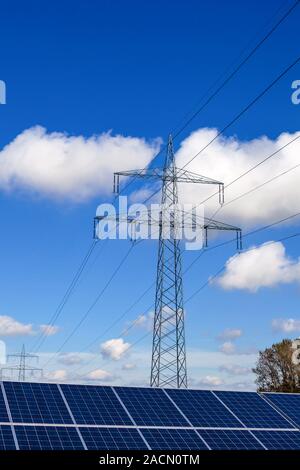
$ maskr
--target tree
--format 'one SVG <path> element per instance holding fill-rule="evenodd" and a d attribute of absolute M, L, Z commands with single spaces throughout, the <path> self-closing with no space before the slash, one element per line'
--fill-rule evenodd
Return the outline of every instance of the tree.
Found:
<path fill-rule="evenodd" d="M 300 393 L 300 366 L 293 363 L 292 357 L 293 353 L 292 344 L 292 340 L 285 339 L 279 343 L 275 343 L 271 347 L 259 352 L 259 357 L 256 366 L 253 371 L 256 375 L 256 383 L 259 391 L 283 392 Z"/>

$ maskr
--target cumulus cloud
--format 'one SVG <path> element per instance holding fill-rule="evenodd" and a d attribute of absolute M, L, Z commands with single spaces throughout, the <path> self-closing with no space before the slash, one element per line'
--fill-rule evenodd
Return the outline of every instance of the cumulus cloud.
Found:
<path fill-rule="evenodd" d="M 61 132 L 49 132 L 43 127 L 37 126 L 24 131 L 0 151 L 0 190 L 28 190 L 43 196 L 80 202 L 101 194 L 105 195 L 111 192 L 113 171 L 146 167 L 160 148 L 161 139 L 157 139 L 149 142 L 142 138 L 114 135 L 109 132 L 87 138 L 83 136 L 71 136 Z M 266 157 L 298 136 L 300 132 L 292 134 L 286 132 L 273 139 L 264 136 L 248 141 L 241 141 L 236 137 L 219 137 L 201 154 L 201 158 L 195 158 L 187 168 L 192 171 L 223 181 L 225 185 Z M 251 194 L 251 198 L 243 198 L 231 204 L 225 205 L 222 211 L 222 218 L 243 227 L 277 219 L 297 211 L 300 169 L 290 172 Z M 254 188 L 274 176 L 298 164 L 299 140 L 287 147 L 276 156 L 225 190 L 225 195 L 228 202 L 237 196 Z M 217 135 L 218 130 L 213 128 L 203 128 L 194 132 L 182 142 L 176 154 L 178 167 L 182 167 L 210 141 Z M 202 201 L 213 189 L 203 185 L 181 185 L 180 192 L 184 202 Z M 143 193 L 137 192 L 131 195 L 133 200 L 138 200 L 153 189 L 147 186 Z M 213 198 L 205 204 L 208 211 L 215 210 L 217 199 Z"/>
<path fill-rule="evenodd" d="M 34 334 L 32 324 L 24 324 L 20 322 L 9 316 L 0 316 L 0 336 L 13 336 L 30 335 Z"/>
<path fill-rule="evenodd" d="M 236 364 L 224 364 L 219 367 L 220 372 L 224 372 L 228 374 L 229 375 L 237 376 L 241 375 L 245 375 L 251 373 L 251 369 L 249 368 L 240 366 Z"/>
<path fill-rule="evenodd" d="M 127 364 L 123 364 L 122 367 L 123 370 L 132 370 L 136 368 L 136 364 L 130 363 L 125 363 Z"/>
<path fill-rule="evenodd" d="M 79 353 L 73 352 L 75 353 L 69 352 L 71 353 L 63 353 L 58 356 L 58 361 L 63 364 L 66 365 L 70 366 L 80 364 L 93 357 L 93 355 L 89 353 Z"/>
<path fill-rule="evenodd" d="M 60 329 L 58 326 L 53 325 L 49 325 L 45 324 L 46 325 L 40 325 L 40 329 L 42 333 L 46 336 L 52 336 L 56 334 Z"/>
<path fill-rule="evenodd" d="M 109 132 L 87 138 L 80 136 L 72 136 L 59 132 L 48 133 L 45 128 L 37 126 L 24 131 L 0 151 L 0 189 L 8 191 L 15 190 L 27 190 L 50 198 L 71 200 L 75 202 L 80 202 L 101 194 L 110 194 L 112 189 L 112 176 L 114 171 L 146 167 L 158 150 L 160 145 L 160 139 L 149 142 L 141 138 L 114 135 Z"/>
<path fill-rule="evenodd" d="M 105 342 L 101 344 L 101 352 L 102 356 L 106 359 L 119 360 L 124 356 L 130 346 L 130 343 L 126 343 L 122 338 L 118 338 L 116 339 L 112 339 Z"/>
<path fill-rule="evenodd" d="M 288 319 L 284 319 L 280 318 L 282 319 L 273 319 L 272 322 L 272 327 L 273 331 L 277 332 L 290 333 L 300 332 L 300 320 L 292 319 L 293 318 Z"/>
<path fill-rule="evenodd" d="M 218 337 L 218 339 L 222 341 L 231 340 L 237 339 L 238 338 L 242 336 L 242 330 L 240 329 L 234 329 L 226 328 Z"/>
<path fill-rule="evenodd" d="M 223 380 L 220 377 L 216 376 L 207 375 L 199 379 L 197 382 L 199 386 L 219 386 L 223 384 Z"/>
<path fill-rule="evenodd" d="M 234 354 L 236 352 L 236 348 L 235 344 L 231 341 L 226 341 L 220 346 L 219 350 L 225 354 Z"/>
<path fill-rule="evenodd" d="M 273 287 L 279 284 L 285 284 L 295 282 L 300 282 L 300 259 L 293 260 L 286 255 L 285 248 L 281 242 L 271 243 L 267 243 L 232 257 L 227 261 L 224 274 L 215 280 L 214 282 L 225 289 L 242 289 L 254 292 L 263 287 Z"/>
<path fill-rule="evenodd" d="M 130 322 L 126 328 L 123 333 L 123 336 L 127 334 L 129 329 L 133 328 L 137 328 L 144 329 L 148 331 L 149 331 L 153 328 L 153 324 L 154 312 L 152 311 L 150 312 L 145 314 L 141 314 L 134 320 Z"/>
<path fill-rule="evenodd" d="M 227 184 L 262 160 L 267 156 L 273 153 L 293 139 L 300 135 L 300 131 L 293 134 L 285 132 L 273 140 L 265 136 L 248 141 L 242 141 L 235 137 L 220 137 L 187 166 L 188 170 L 222 181 Z M 244 227 L 272 221 L 298 211 L 298 202 L 300 195 L 300 187 L 298 183 L 300 172 L 300 168 L 293 171 L 252 193 L 250 197 L 246 197 L 224 207 L 221 212 L 223 220 L 240 225 Z M 225 190 L 225 202 L 230 200 L 246 192 L 299 163 L 299 151 L 300 139 L 294 143 L 288 146 L 275 157 L 271 159 Z M 176 155 L 178 167 L 182 167 L 218 134 L 218 129 L 203 128 L 194 132 L 182 142 Z M 209 194 L 215 193 L 216 188 L 193 184 L 194 185 L 181 185 L 180 192 L 185 202 L 202 201 Z M 218 200 L 217 196 L 205 203 L 205 209 L 209 213 L 215 210 Z"/>
<path fill-rule="evenodd" d="M 109 381 L 113 378 L 112 374 L 102 369 L 95 369 L 87 374 L 85 377 L 87 380 L 102 381 L 102 382 Z"/>
<path fill-rule="evenodd" d="M 46 374 L 45 378 L 52 381 L 57 382 L 63 381 L 67 380 L 68 376 L 68 374 L 67 370 L 63 369 L 57 369 L 59 370 L 50 371 Z"/>

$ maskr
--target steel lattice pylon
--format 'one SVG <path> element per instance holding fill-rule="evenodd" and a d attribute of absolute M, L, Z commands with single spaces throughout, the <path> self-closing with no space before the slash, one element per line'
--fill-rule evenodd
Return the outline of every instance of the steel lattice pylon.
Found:
<path fill-rule="evenodd" d="M 38 356 L 32 354 L 26 353 L 24 343 L 22 349 L 20 353 L 11 354 L 7 355 L 7 360 L 15 359 L 19 359 L 19 364 L 5 367 L 2 367 L 0 371 L 0 377 L 3 381 L 3 371 L 9 372 L 10 370 L 12 377 L 16 372 L 19 381 L 21 382 L 26 381 L 26 375 L 29 371 L 33 377 L 37 371 L 42 379 L 43 375 L 43 369 L 27 365 L 27 360 L 34 359 L 38 361 Z"/>
<path fill-rule="evenodd" d="M 208 230 L 234 230 L 237 234 L 237 246 L 241 248 L 241 232 L 240 228 L 211 219 L 199 218 L 192 213 L 179 210 L 178 205 L 178 192 L 177 183 L 213 184 L 219 186 L 219 201 L 221 205 L 224 201 L 224 184 L 219 181 L 176 167 L 172 139 L 170 135 L 168 143 L 164 168 L 152 168 L 119 172 L 114 174 L 114 192 L 119 193 L 120 176 L 140 178 L 162 182 L 162 189 L 161 204 L 158 217 L 154 217 L 146 211 L 143 219 L 138 222 L 150 225 L 155 225 L 159 227 L 159 241 L 156 286 L 151 372 L 150 385 L 154 387 L 168 387 L 187 388 L 186 352 L 185 347 L 184 313 L 182 270 L 180 239 L 181 230 L 186 226 L 200 227 L 204 232 L 206 246 Z M 109 220 L 109 216 L 97 215 L 94 221 L 94 237 L 98 239 L 98 223 Z M 130 217 L 120 214 L 113 220 L 122 223 L 126 220 L 133 225 L 137 222 L 134 217 Z"/>
<path fill-rule="evenodd" d="M 164 238 L 164 211 L 169 211 L 178 204 L 178 194 L 175 163 L 172 140 L 169 137 L 166 160 L 162 178 L 161 221 L 159 228 L 159 240 L 155 304 L 151 372 L 150 385 L 155 387 L 164 386 L 187 387 L 187 379 L 184 320 L 182 274 L 180 240 L 176 238 L 176 219 L 171 226 L 170 238 Z"/>

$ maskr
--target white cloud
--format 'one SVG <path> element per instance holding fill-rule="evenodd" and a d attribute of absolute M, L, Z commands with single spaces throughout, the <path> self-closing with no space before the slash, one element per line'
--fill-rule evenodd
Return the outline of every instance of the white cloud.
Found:
<path fill-rule="evenodd" d="M 68 378 L 68 375 L 67 370 L 63 369 L 57 369 L 59 370 L 49 371 L 45 376 L 46 380 L 47 379 L 55 382 L 64 381 Z"/>
<path fill-rule="evenodd" d="M 242 330 L 240 329 L 234 329 L 226 328 L 218 337 L 218 339 L 222 341 L 229 340 L 233 340 L 238 338 L 242 336 Z"/>
<path fill-rule="evenodd" d="M 294 260 L 288 257 L 286 254 L 284 245 L 281 242 L 271 243 L 267 243 L 240 254 L 234 256 L 229 259 L 226 264 L 226 269 L 223 275 L 213 281 L 225 289 L 243 289 L 252 292 L 256 292 L 259 288 L 266 287 L 273 287 L 281 283 L 300 282 L 300 259 Z"/>
<path fill-rule="evenodd" d="M 130 363 L 125 363 L 127 364 L 123 364 L 122 367 L 123 370 L 132 370 L 136 368 L 136 364 Z"/>
<path fill-rule="evenodd" d="M 122 338 L 117 338 L 119 339 L 112 339 L 105 342 L 101 344 L 101 353 L 103 357 L 103 358 L 115 360 L 120 360 L 125 354 L 130 346 L 130 343 L 126 343 Z"/>
<path fill-rule="evenodd" d="M 16 320 L 9 316 L 0 316 L 0 336 L 11 336 L 30 335 L 34 334 L 33 329 L 31 324 L 24 324 Z"/>
<path fill-rule="evenodd" d="M 188 165 L 187 169 L 223 182 L 227 184 L 265 158 L 286 144 L 300 134 L 300 132 L 292 134 L 285 132 L 273 140 L 265 136 L 249 141 L 241 141 L 236 137 L 220 137 Z M 243 227 L 275 220 L 299 211 L 298 202 L 300 195 L 300 187 L 299 182 L 300 168 L 291 172 L 258 190 L 253 192 L 251 196 L 243 198 L 223 208 L 221 220 L 237 224 Z M 225 191 L 225 203 L 299 163 L 299 140 L 288 146 L 276 156 L 229 187 Z M 193 133 L 183 141 L 176 155 L 178 167 L 182 167 L 218 134 L 216 129 L 203 128 Z M 180 185 L 180 192 L 185 202 L 201 201 L 217 190 L 206 185 Z M 205 203 L 205 210 L 209 213 L 213 213 L 218 205 L 218 197 L 216 196 Z"/>
<path fill-rule="evenodd" d="M 48 336 L 52 336 L 56 334 L 60 329 L 58 326 L 52 325 L 48 325 L 44 324 L 46 325 L 40 325 L 40 329 L 44 335 Z"/>
<path fill-rule="evenodd" d="M 73 352 L 75 353 L 69 352 L 71 353 L 64 353 L 59 355 L 58 357 L 58 361 L 63 364 L 70 366 L 80 364 L 94 357 L 94 355 L 90 353 L 79 353 Z"/>
<path fill-rule="evenodd" d="M 102 369 L 97 369 L 88 373 L 85 378 L 89 380 L 101 381 L 103 382 L 111 380 L 113 378 L 112 374 Z"/>
<path fill-rule="evenodd" d="M 132 204 L 142 201 L 140 200 L 145 200 L 152 196 L 153 192 L 153 188 L 151 187 L 144 187 L 144 188 L 134 191 L 130 194 L 130 201 Z"/>
<path fill-rule="evenodd" d="M 83 136 L 70 136 L 61 132 L 48 132 L 43 127 L 37 126 L 24 131 L 0 151 L 0 190 L 28 190 L 43 196 L 80 202 L 101 194 L 105 195 L 111 192 L 113 171 L 124 170 L 146 167 L 157 152 L 161 141 L 157 139 L 148 143 L 144 138 L 126 137 L 108 132 L 87 138 Z M 220 137 L 188 165 L 187 169 L 223 181 L 225 185 L 297 136 L 300 132 L 292 134 L 285 132 L 273 140 L 265 136 L 249 141 L 241 141 L 236 137 Z M 251 199 L 243 198 L 222 208 L 222 218 L 243 227 L 273 220 L 298 211 L 297 202 L 300 196 L 299 169 L 291 172 L 251 194 Z M 287 147 L 276 156 L 225 190 L 226 202 L 273 177 L 298 163 L 299 141 Z M 203 128 L 194 132 L 183 141 L 176 155 L 178 166 L 183 166 L 219 132 L 215 129 Z M 180 185 L 180 192 L 185 202 L 201 201 L 215 189 L 202 185 Z M 208 212 L 216 210 L 217 198 L 213 198 L 205 204 Z M 137 200 L 152 190 L 148 187 L 141 193 L 132 194 L 132 199 Z"/>
<path fill-rule="evenodd" d="M 151 312 L 144 314 L 140 314 L 135 320 L 131 321 L 125 329 L 123 333 L 125 336 L 130 328 L 137 328 L 144 329 L 148 331 L 152 330 L 153 326 L 153 323 L 154 313 L 152 310 Z"/>
<path fill-rule="evenodd" d="M 208 375 L 199 379 L 197 382 L 199 386 L 219 386 L 223 384 L 223 380 L 220 377 L 216 376 L 212 376 Z"/>
<path fill-rule="evenodd" d="M 219 350 L 225 354 L 234 354 L 236 352 L 236 348 L 234 343 L 231 341 L 226 341 L 220 346 Z"/>
<path fill-rule="evenodd" d="M 240 375 L 245 375 L 251 373 L 251 369 L 249 368 L 240 366 L 236 364 L 224 364 L 219 367 L 219 370 L 233 376 Z"/>
<path fill-rule="evenodd" d="M 24 131 L 0 151 L 0 189 L 9 191 L 14 189 L 29 190 L 40 195 L 53 198 L 71 200 L 77 202 L 83 201 L 100 194 L 110 194 L 112 190 L 112 177 L 114 171 L 146 167 L 158 150 L 160 145 L 160 141 L 146 142 L 143 138 L 126 137 L 119 135 L 113 135 L 109 132 L 87 138 L 80 136 L 70 136 L 64 133 L 55 132 L 49 133 L 43 127 L 37 126 Z"/>
<path fill-rule="evenodd" d="M 291 319 L 273 319 L 272 322 L 272 329 L 275 331 L 283 332 L 285 333 L 289 333 L 300 332 L 300 320 L 298 320 L 290 318 Z"/>

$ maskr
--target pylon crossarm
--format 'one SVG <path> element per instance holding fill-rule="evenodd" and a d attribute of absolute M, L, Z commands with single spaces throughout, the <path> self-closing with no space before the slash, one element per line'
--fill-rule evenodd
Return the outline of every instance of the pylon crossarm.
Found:
<path fill-rule="evenodd" d="M 175 167 L 170 171 L 161 168 L 147 169 L 141 169 L 125 171 L 116 172 L 114 173 L 113 190 L 114 193 L 119 194 L 120 190 L 120 176 L 127 177 L 140 178 L 156 180 L 160 180 L 166 183 L 170 182 L 179 183 L 206 184 L 218 185 L 219 189 L 219 200 L 220 204 L 224 204 L 224 183 L 218 180 L 217 180 L 180 168 Z"/>
<path fill-rule="evenodd" d="M 203 184 L 207 184 L 220 185 L 224 186 L 224 183 L 218 180 L 208 177 L 183 169 L 176 167 L 175 166 L 176 181 L 179 182 L 185 182 Z"/>
<path fill-rule="evenodd" d="M 163 171 L 163 170 L 159 168 L 154 168 L 156 169 L 141 169 L 125 171 L 116 172 L 114 173 L 113 188 L 113 192 L 117 194 L 120 192 L 120 177 L 122 176 L 124 177 L 141 178 L 158 180 L 162 179 Z"/>

